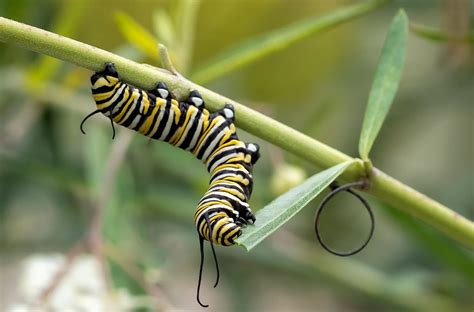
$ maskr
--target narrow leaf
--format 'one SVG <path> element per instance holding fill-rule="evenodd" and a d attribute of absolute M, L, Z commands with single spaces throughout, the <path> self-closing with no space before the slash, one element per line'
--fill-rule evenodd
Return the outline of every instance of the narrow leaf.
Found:
<path fill-rule="evenodd" d="M 86 0 L 84 1 L 74 1 L 67 5 L 63 6 L 59 14 L 56 14 L 50 30 L 55 33 L 65 36 L 71 36 L 76 30 L 79 23 L 80 23 L 85 11 L 90 7 L 90 0 Z M 62 63 L 58 60 L 42 54 L 30 67 L 27 74 L 27 82 L 29 86 L 34 88 L 44 84 L 47 81 L 55 74 Z"/>
<path fill-rule="evenodd" d="M 423 25 L 414 23 L 410 23 L 409 26 L 411 32 L 419 36 L 433 41 L 446 42 L 463 42 L 471 44 L 474 44 L 474 33 L 472 32 L 464 34 L 457 36 L 442 31 L 442 30 Z"/>
<path fill-rule="evenodd" d="M 405 239 L 409 239 L 411 243 L 428 257 L 431 257 L 435 261 L 447 268 L 450 266 L 453 271 L 456 271 L 469 281 L 474 284 L 474 256 L 469 254 L 467 250 L 463 249 L 458 245 L 452 243 L 428 226 L 419 223 L 416 219 L 389 205 L 379 202 L 378 204 L 382 207 L 381 211 L 388 214 L 391 218 L 393 222 L 399 226 L 405 235 Z"/>
<path fill-rule="evenodd" d="M 345 162 L 314 175 L 301 184 L 280 196 L 256 213 L 256 221 L 254 225 L 250 225 L 244 230 L 242 235 L 235 242 L 249 250 L 251 249 L 289 220 L 327 187 L 349 166 L 355 162 L 354 160 Z"/>
<path fill-rule="evenodd" d="M 336 10 L 326 15 L 309 18 L 291 25 L 276 30 L 262 35 L 251 38 L 230 48 L 193 73 L 190 79 L 200 84 L 205 83 L 234 70 L 264 57 L 275 52 L 285 49 L 292 44 L 308 37 L 313 34 L 329 29 L 338 25 L 356 18 L 369 12 L 388 2 L 388 0 L 374 0 L 361 3 Z"/>
<path fill-rule="evenodd" d="M 124 36 L 129 42 L 143 53 L 149 57 L 156 60 L 158 57 L 158 43 L 154 36 L 147 30 L 127 14 L 122 12 L 117 12 L 115 16 L 117 24 L 120 30 Z"/>
<path fill-rule="evenodd" d="M 368 160 L 368 156 L 372 146 L 380 130 L 392 103 L 398 88 L 404 63 L 408 29 L 408 20 L 404 11 L 401 9 L 393 20 L 385 41 L 379 61 L 375 76 L 369 96 L 368 102 L 362 128 L 359 144 L 359 153 L 363 160 Z"/>
<path fill-rule="evenodd" d="M 173 19 L 175 22 L 176 30 L 176 34 L 179 39 L 179 44 L 175 48 L 180 61 L 179 65 L 180 65 L 179 69 L 183 74 L 188 74 L 194 48 L 194 42 L 196 35 L 196 27 L 199 15 L 199 10 L 201 2 L 200 0 L 180 0 L 174 2 L 175 6 L 172 12 Z"/>
<path fill-rule="evenodd" d="M 154 30 L 158 37 L 161 43 L 168 47 L 172 47 L 176 46 L 176 32 L 173 24 L 170 17 L 166 11 L 162 10 L 158 10 L 153 13 L 153 26 Z"/>

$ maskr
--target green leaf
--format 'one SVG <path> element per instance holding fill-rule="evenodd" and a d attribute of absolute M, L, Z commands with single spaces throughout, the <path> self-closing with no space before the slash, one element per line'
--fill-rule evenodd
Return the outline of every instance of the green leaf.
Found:
<path fill-rule="evenodd" d="M 378 202 L 378 204 L 383 212 L 388 214 L 392 219 L 396 223 L 401 227 L 406 239 L 410 241 L 413 246 L 420 249 L 422 253 L 430 257 L 441 266 L 445 267 L 449 266 L 463 276 L 464 279 L 469 280 L 470 283 L 474 283 L 474 255 L 469 254 L 466 250 L 455 244 L 450 241 L 428 226 L 420 223 L 414 218 L 391 206 L 382 202 Z"/>
<path fill-rule="evenodd" d="M 444 42 L 462 42 L 472 44 L 474 43 L 474 33 L 472 32 L 464 34 L 457 36 L 444 32 L 441 30 L 427 26 L 419 24 L 414 23 L 410 23 L 409 27 L 411 32 L 423 38 L 428 39 L 433 41 Z"/>
<path fill-rule="evenodd" d="M 336 10 L 326 15 L 309 18 L 293 24 L 268 33 L 251 38 L 230 48 L 193 73 L 190 79 L 199 84 L 205 83 L 243 66 L 274 53 L 284 49 L 291 45 L 308 37 L 313 34 L 329 29 L 338 25 L 356 18 L 375 9 L 389 1 L 387 0 L 376 0 L 374 1 L 369 1 Z"/>
<path fill-rule="evenodd" d="M 199 14 L 199 11 L 201 0 L 180 0 L 173 2 L 174 6 L 171 15 L 173 18 L 176 31 L 176 36 L 179 44 L 173 47 L 179 60 L 178 65 L 175 61 L 176 66 L 181 73 L 187 74 L 189 70 L 194 48 L 194 43 L 196 31 L 196 27 Z"/>
<path fill-rule="evenodd" d="M 290 219 L 326 188 L 349 166 L 356 161 L 352 160 L 337 165 L 319 173 L 311 177 L 301 184 L 295 187 L 277 198 L 265 207 L 256 213 L 256 221 L 254 225 L 250 225 L 244 230 L 242 235 L 235 242 L 244 247 L 249 251 Z"/>
<path fill-rule="evenodd" d="M 174 26 L 170 17 L 166 11 L 162 10 L 158 10 L 153 13 L 153 28 L 159 39 L 161 43 L 168 47 L 172 47 L 176 46 L 175 37 L 176 39 L 176 32 Z"/>
<path fill-rule="evenodd" d="M 408 30 L 408 19 L 404 11 L 400 10 L 392 22 L 382 50 L 375 76 L 370 93 L 359 142 L 359 154 L 363 160 L 369 160 L 368 156 L 372 146 L 379 132 L 392 103 L 398 88 L 401 75 L 405 59 L 405 54 Z"/>
<path fill-rule="evenodd" d="M 154 36 L 147 30 L 128 15 L 122 12 L 117 12 L 115 16 L 117 24 L 120 30 L 126 39 L 134 46 L 150 58 L 156 60 L 158 59 L 158 43 Z"/>
<path fill-rule="evenodd" d="M 90 0 L 83 1 L 73 1 L 67 5 L 63 5 L 60 12 L 55 15 L 55 19 L 52 23 L 50 30 L 63 36 L 69 36 L 73 35 L 81 21 L 85 12 L 90 6 Z M 50 80 L 62 64 L 59 60 L 42 54 L 30 67 L 27 74 L 27 82 L 30 87 L 35 88 L 43 85 L 46 81 Z"/>

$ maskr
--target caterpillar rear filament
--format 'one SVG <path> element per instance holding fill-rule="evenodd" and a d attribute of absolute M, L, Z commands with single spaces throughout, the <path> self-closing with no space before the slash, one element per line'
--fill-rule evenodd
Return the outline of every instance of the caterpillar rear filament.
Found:
<path fill-rule="evenodd" d="M 217 274 L 216 287 L 219 279 L 219 270 L 213 244 L 229 246 L 234 244 L 234 240 L 241 235 L 243 227 L 256 220 L 248 204 L 253 185 L 252 169 L 259 157 L 259 148 L 257 144 L 241 142 L 236 133 L 234 122 L 235 115 L 233 105 L 228 103 L 219 112 L 211 113 L 205 109 L 205 102 L 197 91 L 191 91 L 187 99 L 181 102 L 175 99 L 164 83 L 159 82 L 153 90 L 145 91 L 127 84 L 120 80 L 114 64 L 107 63 L 104 70 L 91 76 L 92 92 L 97 108 L 94 112 L 85 117 L 80 126 L 82 133 L 84 122 L 95 113 L 101 113 L 110 119 L 115 136 L 114 122 L 125 127 L 135 130 L 150 138 L 166 142 L 192 153 L 206 165 L 210 175 L 209 188 L 197 205 L 194 220 L 199 237 L 201 259 L 197 292 L 197 300 L 201 306 L 208 307 L 200 302 L 199 294 L 204 257 L 203 248 L 203 240 L 209 240 L 215 260 Z"/>

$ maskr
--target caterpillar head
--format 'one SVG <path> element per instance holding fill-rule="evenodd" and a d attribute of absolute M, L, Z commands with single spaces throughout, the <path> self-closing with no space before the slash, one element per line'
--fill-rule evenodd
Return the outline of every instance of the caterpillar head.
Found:
<path fill-rule="evenodd" d="M 105 86 L 107 87 L 111 87 L 118 83 L 119 81 L 118 73 L 113 63 L 106 63 L 105 68 L 102 72 L 97 72 L 93 75 L 90 78 L 93 89 Z"/>
<path fill-rule="evenodd" d="M 96 110 L 85 117 L 82 121 L 80 125 L 80 129 L 83 134 L 85 134 L 83 127 L 87 119 L 94 115 L 98 113 L 103 113 L 110 118 L 111 123 L 113 131 L 112 140 L 115 136 L 115 130 L 112 119 L 111 114 L 113 106 L 109 102 L 108 97 L 109 97 L 108 93 L 112 92 L 114 88 L 120 81 L 115 67 L 113 63 L 106 63 L 103 71 L 94 73 L 90 79 L 92 87 L 92 93 L 97 105 L 97 110 Z M 103 107 L 99 108 L 99 103 L 103 103 Z"/>

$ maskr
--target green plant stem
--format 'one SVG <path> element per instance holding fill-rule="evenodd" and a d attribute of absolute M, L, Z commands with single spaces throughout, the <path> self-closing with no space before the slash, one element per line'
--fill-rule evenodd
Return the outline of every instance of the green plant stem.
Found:
<path fill-rule="evenodd" d="M 328 168 L 353 158 L 281 123 L 227 98 L 193 83 L 179 76 L 172 75 L 168 71 L 137 63 L 106 51 L 37 28 L 0 17 L 0 41 L 17 45 L 23 48 L 60 59 L 94 71 L 102 70 L 105 62 L 114 62 L 123 80 L 141 88 L 150 89 L 159 81 L 165 81 L 179 98 L 188 93 L 190 89 L 197 89 L 206 100 L 206 104 L 209 109 L 214 111 L 223 107 L 224 103 L 230 102 L 235 105 L 237 120 L 237 126 L 306 160 L 321 168 Z M 474 223 L 439 203 L 389 176 L 374 167 L 370 176 L 371 186 L 367 192 L 403 211 L 414 216 L 437 229 L 465 246 L 474 250 Z M 362 160 L 347 169 L 341 176 L 341 180 L 346 182 L 356 180 L 366 175 Z"/>

